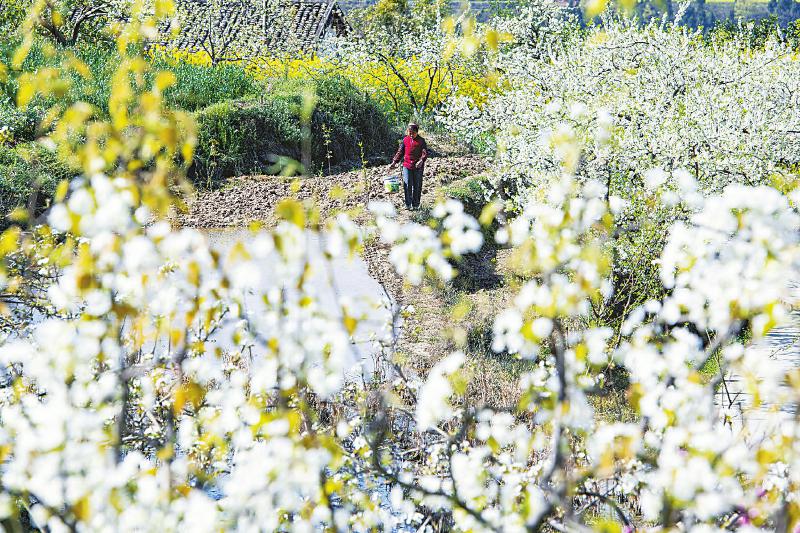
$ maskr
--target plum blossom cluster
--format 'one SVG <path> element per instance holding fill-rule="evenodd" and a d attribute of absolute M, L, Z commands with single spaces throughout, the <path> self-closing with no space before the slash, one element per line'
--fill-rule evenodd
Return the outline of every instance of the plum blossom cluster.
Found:
<path fill-rule="evenodd" d="M 210 248 L 205 236 L 193 229 L 174 230 L 165 217 L 176 201 L 168 185 L 180 181 L 185 170 L 174 165 L 179 155 L 191 159 L 193 123 L 186 116 L 166 110 L 161 96 L 174 79 L 166 74 L 143 75 L 147 66 L 128 44 L 140 41 L 152 28 L 152 20 L 138 12 L 120 35 L 121 60 L 114 78 L 109 122 L 96 118 L 90 106 L 79 103 L 65 110 L 48 141 L 83 167 L 83 177 L 59 187 L 58 198 L 45 223 L 29 234 L 13 227 L 0 236 L 0 267 L 5 291 L 17 296 L 30 273 L 14 271 L 12 261 L 20 249 L 31 255 L 33 265 L 55 265 L 58 275 L 43 279 L 39 297 L 48 300 L 47 314 L 34 318 L 30 331 L 21 330 L 0 340 L 0 360 L 4 368 L 0 400 L 1 514 L 4 523 L 29 523 L 53 531 L 204 531 L 331 527 L 350 529 L 392 528 L 395 518 L 368 494 L 354 445 L 345 440 L 351 420 L 358 420 L 357 406 L 345 415 L 324 407 L 345 392 L 343 369 L 357 359 L 352 338 L 358 322 L 342 300 L 324 301 L 310 278 L 331 260 L 354 254 L 362 235 L 345 215 L 332 220 L 321 236 L 305 232 L 305 209 L 294 201 L 280 206 L 281 223 L 223 251 Z M 28 95 L 49 93 L 52 87 L 30 73 L 21 84 Z M 36 235 L 52 237 L 49 245 L 36 247 Z M 23 308 L 26 299 L 11 304 Z"/>
<path fill-rule="evenodd" d="M 573 186 L 560 202 L 528 203 L 525 212 L 551 215 L 512 221 L 501 236 L 516 241 L 537 281 L 524 285 L 509 309 L 499 314 L 495 325 L 494 348 L 540 360 L 536 368 L 522 376 L 520 386 L 527 391 L 517 413 L 530 412 L 536 425 L 519 424 L 511 417 L 501 437 L 483 441 L 490 431 L 482 422 L 503 415 L 469 408 L 469 401 L 451 385 L 461 359 L 453 355 L 433 370 L 423 398 L 434 408 L 417 414 L 421 429 L 430 425 L 434 413 L 445 427 L 456 425 L 451 435 L 472 434 L 467 444 L 453 440 L 447 455 L 452 478 L 442 489 L 466 508 L 453 514 L 456 525 L 465 531 L 540 527 L 542 518 L 580 507 L 586 500 L 611 505 L 617 517 L 629 527 L 644 523 L 659 523 L 670 527 L 701 528 L 790 525 L 799 487 L 795 476 L 798 422 L 784 407 L 798 398 L 797 370 L 788 370 L 757 346 L 741 340 L 743 331 L 757 339 L 787 318 L 786 290 L 798 272 L 800 219 L 793 200 L 772 188 L 734 186 L 704 200 L 689 221 L 671 227 L 661 264 L 663 281 L 672 292 L 661 301 L 651 301 L 634 312 L 623 328 L 625 339 L 618 347 L 611 342 L 611 329 L 584 326 L 588 299 L 604 297 L 603 254 L 586 253 L 610 235 L 596 231 L 581 238 L 588 225 L 571 200 L 585 206 L 598 196 Z M 630 373 L 629 398 L 639 421 L 606 425 L 597 422 L 585 397 L 597 391 L 597 373 L 613 358 Z M 751 399 L 737 405 L 740 422 L 732 423 L 728 407 L 714 399 L 720 379 L 705 380 L 698 371 L 711 357 L 720 357 L 720 377 L 735 372 Z M 564 249 L 551 244 L 564 242 L 551 234 L 541 246 L 536 234 L 553 228 L 581 243 Z M 502 496 L 507 488 L 493 485 L 499 475 L 528 506 L 519 509 Z M 600 203 L 592 219 L 595 223 L 607 214 Z M 626 506 L 632 497 L 638 508 Z M 465 404 L 459 414 L 452 406 Z"/>
<path fill-rule="evenodd" d="M 395 215 L 394 206 L 384 202 L 375 202 L 370 205 L 370 209 L 376 216 L 376 224 L 383 242 L 392 246 L 389 258 L 398 272 L 414 285 L 420 284 L 426 271 L 444 281 L 450 280 L 457 272 L 448 259 L 457 259 L 466 253 L 479 251 L 483 243 L 483 237 L 477 220 L 464 212 L 463 205 L 453 199 L 435 205 L 431 213 L 433 218 L 431 226 L 414 223 L 402 224 L 391 218 Z"/>
<path fill-rule="evenodd" d="M 773 527 L 791 523 L 798 488 L 795 476 L 797 422 L 788 409 L 798 398 L 797 370 L 789 369 L 744 336 L 757 340 L 788 318 L 787 291 L 800 270 L 799 223 L 795 193 L 786 195 L 772 188 L 730 185 L 719 194 L 704 197 L 694 176 L 680 168 L 671 174 L 658 167 L 645 172 L 648 190 L 689 210 L 687 219 L 669 226 L 659 265 L 665 296 L 634 309 L 620 331 L 621 343 L 612 329 L 593 325 L 593 310 L 606 304 L 613 291 L 609 242 L 615 238 L 615 200 L 601 183 L 573 176 L 582 155 L 569 126 L 559 126 L 547 140 L 563 171 L 550 179 L 547 190 L 528 193 L 519 215 L 497 232 L 496 241 L 514 246 L 515 266 L 527 278 L 509 308 L 497 313 L 492 346 L 496 351 L 539 361 L 519 382 L 524 393 L 516 412 L 526 423 L 510 418 L 501 436 L 483 440 L 490 430 L 481 422 L 505 415 L 471 405 L 461 386 L 463 355 L 454 353 L 434 368 L 420 393 L 416 416 L 419 428 L 447 432 L 445 443 L 430 450 L 443 456 L 436 484 L 423 472 L 411 498 L 438 509 L 448 499 L 455 525 L 460 530 L 537 529 L 546 521 L 555 527 L 581 527 L 560 514 L 607 504 L 628 528 L 650 522 L 678 528 Z M 627 395 L 638 422 L 606 425 L 596 419 L 587 397 L 602 390 L 604 372 L 610 363 L 621 365 L 631 378 Z M 738 377 L 737 391 L 746 391 L 748 401 L 715 401 L 716 392 L 731 373 Z M 713 358 L 719 366 L 719 376 L 707 380 L 699 371 Z M 504 498 L 510 488 L 517 500 Z"/>
<path fill-rule="evenodd" d="M 754 48 L 746 31 L 705 35 L 674 23 L 654 21 L 644 25 L 606 12 L 601 23 L 580 31 L 568 31 L 570 20 L 562 15 L 560 25 L 554 22 L 558 8 L 540 9 L 545 19 L 536 31 L 527 27 L 522 16 L 494 22 L 515 35 L 515 42 L 501 46 L 495 60 L 507 83 L 499 82 L 504 89 L 479 105 L 462 96 L 454 97 L 439 119 L 463 139 L 494 154 L 498 167 L 492 176 L 493 196 L 517 213 L 525 206 L 529 192 L 547 190 L 564 165 L 569 165 L 580 180 L 595 180 L 605 185 L 614 210 L 617 237 L 611 243 L 616 295 L 605 309 L 625 308 L 625 314 L 648 299 L 663 296 L 656 263 L 665 243 L 664 227 L 687 216 L 700 194 L 719 193 L 730 183 L 770 185 L 793 182 L 793 170 L 800 159 L 800 127 L 794 108 L 798 89 L 797 54 L 791 46 L 774 37 Z M 695 195 L 681 195 L 681 181 L 696 187 Z M 612 316 L 603 319 L 619 324 Z"/>
<path fill-rule="evenodd" d="M 797 422 L 779 407 L 794 401 L 798 388 L 782 386 L 788 370 L 758 347 L 735 340 L 744 329 L 758 339 L 777 324 L 785 322 L 788 309 L 785 296 L 798 271 L 798 214 L 789 198 L 770 188 L 731 185 L 718 196 L 710 197 L 690 221 L 672 226 L 662 260 L 662 279 L 673 292 L 661 302 L 651 302 L 631 316 L 625 328 L 633 334 L 615 353 L 630 371 L 633 390 L 637 391 L 637 405 L 647 423 L 638 427 L 619 427 L 632 436 L 627 443 L 631 451 L 650 449 L 658 453 L 654 469 L 640 464 L 643 512 L 649 520 L 674 511 L 676 504 L 682 507 L 683 521 L 702 522 L 728 514 L 730 523 L 749 524 L 752 520 L 766 525 L 769 519 L 783 520 L 781 507 L 796 498 L 797 484 L 774 469 L 774 463 L 785 465 L 794 462 L 796 442 L 788 443 L 785 435 L 797 435 Z M 708 384 L 698 379 L 698 371 L 711 357 L 720 357 L 723 372 L 729 370 L 739 377 L 739 388 L 751 396 L 738 424 L 733 423 L 725 407 L 712 401 L 717 379 Z M 686 476 L 685 471 L 703 474 Z M 773 459 L 764 462 L 767 453 Z"/>
<path fill-rule="evenodd" d="M 697 378 L 697 366 L 718 350 L 764 403 L 792 391 L 779 385 L 785 375 L 736 337 L 745 328 L 758 337 L 785 317 L 784 287 L 798 270 L 798 215 L 790 198 L 768 188 L 731 187 L 704 201 L 690 221 L 672 226 L 662 264 L 664 282 L 673 290 L 664 301 L 647 303 L 626 325 L 626 341 L 614 349 L 607 329 L 583 326 L 588 308 L 607 291 L 608 264 L 601 243 L 609 237 L 608 207 L 602 186 L 563 176 L 557 187 L 500 231 L 501 238 L 513 242 L 536 281 L 525 283 L 510 309 L 499 314 L 494 346 L 511 354 L 540 358 L 537 367 L 521 376 L 520 385 L 527 392 L 515 414 L 470 405 L 464 396 L 463 353 L 444 358 L 423 381 L 415 404 L 416 432 L 440 437 L 424 440 L 430 463 L 423 468 L 401 460 L 397 481 L 383 505 L 364 491 L 364 476 L 372 470 L 371 431 L 351 412 L 333 424 L 322 424 L 308 394 L 336 403 L 341 393 L 351 330 L 343 312 L 320 307 L 313 287 L 304 283 L 310 266 L 307 232 L 288 220 L 221 253 L 210 250 L 201 233 L 174 229 L 150 217 L 134 202 L 129 182 L 99 175 L 75 184 L 66 202 L 51 213 L 51 226 L 72 220 L 71 261 L 49 292 L 56 307 L 70 309 L 71 315 L 39 322 L 32 336 L 3 343 L 0 355 L 15 376 L 2 401 L 4 463 L 0 476 L 5 491 L 29 505 L 32 520 L 55 529 L 148 529 L 157 515 L 160 529 L 278 529 L 284 527 L 391 528 L 413 519 L 416 508 L 448 513 L 456 530 L 523 530 L 561 522 L 578 497 L 613 503 L 626 521 L 663 521 L 666 525 L 776 523 L 795 499 L 796 423 L 778 413 L 780 431 L 754 438 L 743 426 L 732 427 L 713 402 L 713 385 Z M 626 367 L 631 375 L 630 395 L 641 422 L 598 425 L 586 400 L 610 356 Z M 342 216 L 332 223 L 327 241 L 353 244 L 326 248 L 328 255 L 347 255 L 361 234 Z M 453 203 L 435 210 L 448 232 L 478 231 Z M 100 205 L 105 200 L 124 207 L 130 219 L 105 217 Z M 383 229 L 419 246 L 410 230 L 385 219 Z M 617 479 L 622 489 L 598 493 L 599 481 Z M 636 496 L 641 519 L 617 502 Z M 434 232 L 427 242 L 442 241 L 450 240 Z"/>
<path fill-rule="evenodd" d="M 554 330 L 554 318 L 559 317 L 588 317 L 593 299 L 609 289 L 607 260 L 599 245 L 597 235 L 608 233 L 607 204 L 603 198 L 606 189 L 600 184 L 592 181 L 580 186 L 570 175 L 566 174 L 549 188 L 543 201 L 531 201 L 517 218 L 499 230 L 496 239 L 502 243 L 509 242 L 517 248 L 516 262 L 533 278 L 522 286 L 514 301 L 515 305 L 499 314 L 495 322 L 493 347 L 495 351 L 506 351 L 530 358 L 536 356 L 542 342 L 548 339 Z M 602 359 L 602 349 L 600 354 L 591 352 L 592 359 Z"/>

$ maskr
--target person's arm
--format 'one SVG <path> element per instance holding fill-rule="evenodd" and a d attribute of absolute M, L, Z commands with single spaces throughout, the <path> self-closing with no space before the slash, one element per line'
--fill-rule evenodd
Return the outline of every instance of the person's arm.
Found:
<path fill-rule="evenodd" d="M 417 168 L 421 168 L 424 164 L 424 163 L 428 156 L 427 143 L 428 142 L 423 139 L 421 154 L 419 159 L 416 165 Z"/>
<path fill-rule="evenodd" d="M 396 153 L 393 158 L 391 166 L 392 167 L 396 166 L 398 162 L 399 162 L 403 159 L 405 151 L 405 144 L 404 140 L 401 140 L 400 145 Z"/>

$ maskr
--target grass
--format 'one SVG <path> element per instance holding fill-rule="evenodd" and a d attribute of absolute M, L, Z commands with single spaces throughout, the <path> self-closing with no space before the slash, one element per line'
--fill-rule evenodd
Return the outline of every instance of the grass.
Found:
<path fill-rule="evenodd" d="M 597 421 L 605 424 L 620 423 L 629 423 L 638 421 L 638 416 L 629 403 L 626 395 L 626 391 L 609 388 L 601 393 L 588 396 L 589 403 L 594 410 Z"/>
<path fill-rule="evenodd" d="M 721 352 L 717 351 L 713 356 L 709 358 L 699 370 L 700 374 L 707 383 L 719 376 L 720 370 L 720 362 Z M 751 344 L 753 340 L 752 333 L 749 328 L 746 328 L 740 332 L 736 339 L 737 342 L 745 346 L 747 346 Z"/>
<path fill-rule="evenodd" d="M 719 358 L 719 354 L 717 354 L 712 357 L 708 359 L 700 369 L 699 372 L 703 379 L 707 383 L 711 381 L 718 376 L 720 371 Z"/>
<path fill-rule="evenodd" d="M 486 184 L 488 180 L 485 176 L 479 175 L 456 180 L 444 187 L 443 191 L 446 196 L 453 198 L 461 202 L 464 206 L 466 211 L 477 218 L 479 217 L 485 204 L 485 192 Z"/>

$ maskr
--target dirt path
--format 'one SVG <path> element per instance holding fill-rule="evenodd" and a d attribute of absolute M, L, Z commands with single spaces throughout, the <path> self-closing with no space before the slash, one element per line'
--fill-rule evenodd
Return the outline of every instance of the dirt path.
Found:
<path fill-rule="evenodd" d="M 222 187 L 214 190 L 198 191 L 195 197 L 188 200 L 188 211 L 177 216 L 178 225 L 202 228 L 244 226 L 253 221 L 274 222 L 273 209 L 281 199 L 290 197 L 300 200 L 314 199 L 324 218 L 339 212 L 363 209 L 368 202 L 374 200 L 392 201 L 404 219 L 411 215 L 403 207 L 402 193 L 385 193 L 382 180 L 390 174 L 387 164 L 338 174 L 314 177 L 245 176 L 231 179 Z M 423 208 L 431 206 L 438 195 L 442 194 L 442 187 L 459 179 L 479 174 L 485 170 L 486 163 L 479 157 L 472 155 L 447 155 L 430 159 L 426 165 L 423 187 Z M 392 173 L 399 174 L 399 168 Z"/>

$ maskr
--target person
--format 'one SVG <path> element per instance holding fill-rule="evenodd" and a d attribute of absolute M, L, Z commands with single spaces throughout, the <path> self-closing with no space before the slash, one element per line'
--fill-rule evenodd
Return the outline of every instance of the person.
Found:
<path fill-rule="evenodd" d="M 415 210 L 420 208 L 424 165 L 425 161 L 428 157 L 427 144 L 424 138 L 419 135 L 419 126 L 414 123 L 409 123 L 406 134 L 395 155 L 389 168 L 393 170 L 401 160 L 403 165 L 403 179 L 404 197 L 406 208 L 410 210 Z"/>

